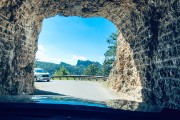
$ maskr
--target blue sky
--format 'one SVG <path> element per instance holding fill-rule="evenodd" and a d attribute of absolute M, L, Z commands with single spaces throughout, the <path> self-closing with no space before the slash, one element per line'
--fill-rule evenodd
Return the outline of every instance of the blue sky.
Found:
<path fill-rule="evenodd" d="M 75 17 L 76 16 L 71 17 L 56 16 L 47 19 L 43 19 L 42 30 L 39 36 L 38 45 L 38 50 L 36 54 L 36 58 L 40 61 L 43 61 L 55 63 L 59 64 L 61 62 L 65 62 L 74 65 L 77 63 L 77 60 L 86 60 L 97 61 L 101 63 L 104 61 L 104 54 L 108 47 L 108 42 L 107 44 L 106 40 L 113 32 L 117 32 L 117 29 L 115 25 L 110 21 L 104 18 L 100 17 L 87 18 Z"/>

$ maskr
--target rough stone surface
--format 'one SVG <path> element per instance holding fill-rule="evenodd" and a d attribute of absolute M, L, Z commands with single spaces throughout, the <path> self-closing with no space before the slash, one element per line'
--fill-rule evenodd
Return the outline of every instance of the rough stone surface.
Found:
<path fill-rule="evenodd" d="M 163 110 L 163 107 L 162 106 L 158 106 L 150 104 L 149 104 L 142 102 L 131 101 L 127 100 L 129 101 L 125 100 L 108 100 L 110 101 L 106 101 L 107 106 L 109 106 L 111 108 L 117 109 L 121 109 L 134 111 L 138 111 L 153 112 L 159 112 Z"/>
<path fill-rule="evenodd" d="M 179 35 L 180 27 L 180 0 L 100 0 L 24 0 L 1 0 L 0 3 L 0 77 L 1 75 L 0 84 L 0 94 L 15 94 L 30 93 L 34 90 L 33 75 L 33 64 L 37 47 L 37 39 L 41 29 L 41 24 L 43 19 L 57 15 L 90 17 L 95 16 L 102 16 L 112 21 L 117 27 L 119 31 L 117 54 L 117 60 L 115 63 L 110 75 L 109 82 L 112 89 L 113 89 L 121 95 L 123 99 L 131 99 L 137 101 L 142 101 L 171 108 L 176 108 L 180 109 L 180 33 Z"/>

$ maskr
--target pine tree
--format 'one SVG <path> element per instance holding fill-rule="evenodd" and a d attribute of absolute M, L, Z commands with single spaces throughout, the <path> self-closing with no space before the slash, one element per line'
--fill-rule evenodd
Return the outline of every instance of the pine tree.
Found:
<path fill-rule="evenodd" d="M 114 61 L 115 61 L 116 57 L 117 42 L 117 34 L 116 33 L 112 33 L 108 39 L 107 38 L 107 43 L 111 45 L 109 46 L 107 51 L 106 51 L 104 55 L 105 57 L 105 59 L 103 63 L 103 72 L 104 76 L 109 76 L 110 70 L 112 69 Z"/>
<path fill-rule="evenodd" d="M 69 75 L 69 73 L 65 68 L 63 65 L 60 69 L 55 72 L 54 76 L 65 75 Z"/>
<path fill-rule="evenodd" d="M 100 69 L 97 64 L 92 64 L 88 66 L 84 71 L 84 75 L 95 75 L 93 76 L 98 75 L 100 74 Z"/>

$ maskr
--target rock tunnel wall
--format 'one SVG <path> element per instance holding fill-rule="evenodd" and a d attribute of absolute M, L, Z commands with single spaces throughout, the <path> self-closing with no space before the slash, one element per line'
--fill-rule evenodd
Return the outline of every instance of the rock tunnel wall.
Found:
<path fill-rule="evenodd" d="M 110 78 L 110 83 L 111 87 L 120 93 L 125 93 L 125 96 L 134 95 L 135 93 L 134 99 L 139 100 L 142 100 L 154 104 L 162 105 L 168 107 L 175 107 L 180 108 L 179 104 L 180 98 L 179 99 L 180 78 L 179 63 L 180 59 L 179 54 L 180 49 L 179 48 L 179 23 L 180 19 L 179 14 L 180 5 L 179 1 L 162 1 L 149 1 L 148 7 L 145 7 L 146 10 L 141 13 L 135 11 L 131 12 L 130 16 L 126 16 L 126 18 L 122 20 L 120 24 L 119 29 L 123 35 L 120 41 L 124 44 L 119 43 L 117 51 L 117 60 L 111 73 Z M 143 97 L 140 99 L 137 93 L 141 93 L 139 94 Z M 127 49 L 129 44 L 131 49 Z M 124 38 L 126 42 L 122 42 Z M 132 66 L 128 66 L 129 63 Z M 142 90 L 140 92 L 138 88 Z M 141 10 L 144 9 L 140 7 Z"/>
<path fill-rule="evenodd" d="M 90 17 L 97 16 L 102 16 L 112 21 L 117 27 L 119 31 L 117 54 L 117 59 L 109 77 L 109 84 L 112 89 L 119 93 L 122 99 L 127 99 L 137 101 L 142 101 L 167 107 L 180 109 L 180 37 L 179 33 L 180 29 L 180 1 L 178 0 L 129 0 L 70 0 L 60 0 L 62 1 L 54 0 L 28 0 L 2 0 L 0 3 L 0 77 L 1 75 L 0 84 L 0 94 L 26 94 L 30 93 L 34 90 L 33 75 L 33 66 L 36 50 L 37 52 L 37 42 L 38 36 L 41 30 L 42 19 L 57 15 Z"/>

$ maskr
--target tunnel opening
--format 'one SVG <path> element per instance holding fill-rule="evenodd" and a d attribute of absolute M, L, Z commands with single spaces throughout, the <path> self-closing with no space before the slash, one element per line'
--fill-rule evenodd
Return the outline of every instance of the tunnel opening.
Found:
<path fill-rule="evenodd" d="M 91 74 L 93 75 L 104 76 L 108 77 L 110 69 L 106 75 L 103 72 L 103 67 L 105 56 L 108 62 L 109 59 L 113 59 L 108 67 L 112 67 L 113 62 L 115 59 L 116 53 L 116 49 L 117 29 L 115 25 L 108 20 L 102 17 L 83 18 L 75 16 L 69 17 L 60 16 L 56 16 L 46 19 L 44 19 L 42 25 L 42 29 L 38 39 L 38 50 L 36 54 L 36 60 L 39 61 L 49 62 L 59 64 L 62 62 L 62 66 L 67 64 L 73 66 L 77 67 L 82 66 L 89 66 L 90 63 L 97 63 L 100 68 L 100 74 Z M 83 71 L 79 69 L 80 73 L 76 72 L 69 71 L 71 75 L 83 75 Z M 58 69 L 55 67 L 48 71 L 52 74 Z M 43 66 L 44 69 L 48 66 Z M 88 63 L 82 63 L 86 61 Z M 104 55 L 106 52 L 106 56 Z M 38 65 L 35 66 L 38 67 Z M 39 66 L 40 67 L 43 65 Z"/>
<path fill-rule="evenodd" d="M 36 58 L 34 71 L 35 89 L 33 95 L 48 95 L 61 94 L 79 98 L 83 99 L 98 100 L 109 100 L 113 99 L 118 98 L 111 90 L 107 88 L 107 79 L 116 57 L 116 53 L 117 29 L 115 25 L 111 22 L 103 17 L 99 17 L 83 18 L 76 16 L 68 17 L 60 16 L 57 16 L 46 19 L 43 20 L 41 32 L 38 39 L 38 50 L 36 54 Z M 112 95 L 108 94 L 109 91 Z"/>

